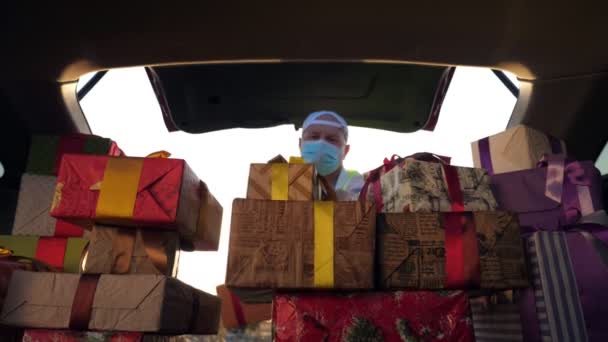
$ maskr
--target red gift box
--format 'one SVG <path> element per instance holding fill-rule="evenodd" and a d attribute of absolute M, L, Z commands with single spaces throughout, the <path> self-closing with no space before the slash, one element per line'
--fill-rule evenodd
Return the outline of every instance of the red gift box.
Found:
<path fill-rule="evenodd" d="M 328 342 L 359 341 L 455 341 L 474 341 L 473 325 L 470 316 L 470 308 L 467 296 L 462 292 L 430 292 L 415 291 L 407 292 L 368 293 L 351 295 L 309 294 L 292 295 L 282 294 L 274 296 L 273 306 L 274 342 L 298 341 L 324 341 Z"/>
<path fill-rule="evenodd" d="M 57 179 L 57 184 L 51 211 L 53 217 L 69 220 L 89 227 L 93 222 L 105 224 L 142 227 L 151 226 L 176 230 L 186 239 L 193 239 L 197 229 L 200 203 L 200 181 L 184 161 L 179 159 L 157 158 L 135 158 L 69 154 L 64 155 Z"/>

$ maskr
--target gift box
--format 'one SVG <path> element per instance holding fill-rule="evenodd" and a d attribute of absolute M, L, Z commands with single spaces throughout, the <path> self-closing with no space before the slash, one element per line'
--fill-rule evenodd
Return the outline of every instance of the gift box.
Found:
<path fill-rule="evenodd" d="M 233 203 L 226 282 L 227 287 L 262 288 L 321 288 L 368 289 L 373 287 L 373 270 L 375 223 L 375 213 L 372 207 L 359 202 L 327 202 L 252 200 L 236 199 Z"/>
<path fill-rule="evenodd" d="M 541 231 L 533 233 L 527 240 L 527 246 L 533 282 L 533 289 L 522 303 L 525 341 L 608 341 L 608 328 L 602 319 L 608 315 L 608 293 L 604 290 L 608 273 L 608 227 L 595 224 L 581 224 L 570 227 L 565 231 Z"/>
<path fill-rule="evenodd" d="M 7 292 L 11 277 L 14 271 L 19 270 L 35 271 L 40 272 L 44 271 L 45 272 L 54 271 L 53 267 L 34 259 L 19 257 L 11 255 L 10 251 L 4 249 L 0 249 L 1 256 L 0 257 L 0 309 L 2 306 Z M 0 326 L 0 337 L 3 337 L 2 332 L 4 327 Z"/>
<path fill-rule="evenodd" d="M 23 342 L 46 342 L 50 341 L 55 342 L 214 342 L 218 340 L 212 336 L 190 335 L 169 336 L 145 334 L 136 332 L 102 332 L 82 331 L 60 330 L 38 329 L 25 329 L 23 337 Z"/>
<path fill-rule="evenodd" d="M 520 313 L 520 306 L 518 302 L 511 300 L 500 299 L 496 301 L 490 301 L 484 298 L 475 298 L 470 300 L 475 337 L 476 342 L 492 342 L 496 341 L 519 342 L 523 341 L 521 316 Z"/>
<path fill-rule="evenodd" d="M 20 327 L 54 329 L 123 331 L 142 332 L 155 332 L 171 334 L 216 334 L 219 326 L 220 304 L 219 298 L 195 289 L 173 278 L 156 275 L 84 275 L 72 274 L 16 271 L 12 276 L 7 295 L 0 319 L 0 323 Z"/>
<path fill-rule="evenodd" d="M 124 154 L 112 140 L 92 135 L 76 134 L 63 136 L 35 135 L 32 138 L 26 169 L 26 173 L 42 175 L 57 175 L 62 156 L 69 153 L 78 154 L 101 155 L 119 156 Z"/>
<path fill-rule="evenodd" d="M 58 218 L 79 222 L 83 225 L 90 226 L 92 222 L 119 226 L 152 227 L 164 228 L 178 231 L 181 237 L 187 240 L 195 240 L 196 236 L 200 205 L 200 181 L 183 160 L 163 158 L 136 158 L 78 155 L 65 154 L 63 158 L 57 181 L 54 200 L 51 209 L 51 215 Z"/>
<path fill-rule="evenodd" d="M 278 342 L 297 341 L 324 341 L 328 342 L 361 341 L 474 341 L 473 328 L 470 316 L 470 310 L 467 296 L 461 292 L 387 292 L 385 293 L 367 293 L 347 295 L 313 294 L 305 294 L 295 295 L 281 294 L 274 296 L 273 305 L 274 341 Z"/>
<path fill-rule="evenodd" d="M 473 142 L 472 147 L 474 166 L 480 168 L 486 169 L 490 175 L 522 170 L 534 168 L 543 155 L 548 154 L 566 154 L 566 146 L 564 142 L 556 138 L 539 131 L 523 125 L 518 125 L 498 134 Z"/>
<path fill-rule="evenodd" d="M 81 237 L 87 235 L 82 227 L 64 220 L 58 220 L 49 215 L 55 192 L 56 180 L 55 176 L 28 174 L 23 174 L 21 182 L 12 234 L 17 235 L 42 236 L 77 237 Z"/>
<path fill-rule="evenodd" d="M 393 161 L 390 167 L 377 169 L 367 174 L 366 183 L 362 191 L 362 197 L 375 204 L 378 212 L 392 213 L 409 212 L 440 212 L 465 211 L 482 211 L 495 210 L 497 205 L 490 186 L 490 179 L 485 170 L 475 168 L 457 167 L 441 162 L 434 162 L 418 160 L 409 157 Z"/>
<path fill-rule="evenodd" d="M 523 247 L 520 236 L 520 228 L 515 215 L 505 212 L 492 211 L 488 212 L 442 213 L 389 213 L 379 215 L 377 225 L 378 236 L 377 255 L 378 286 L 385 289 L 508 289 L 528 286 Z"/>
<path fill-rule="evenodd" d="M 219 202 L 212 194 L 205 183 L 200 181 L 201 200 L 196 237 L 193 243 L 192 249 L 200 251 L 216 251 L 218 250 L 221 231 L 223 209 Z"/>
<path fill-rule="evenodd" d="M 96 225 L 91 232 L 89 244 L 82 265 L 83 273 L 102 274 L 155 274 L 171 276 L 176 276 L 177 272 L 179 245 L 179 238 L 176 232 L 146 229 L 148 230 Z"/>
<path fill-rule="evenodd" d="M 36 259 L 53 267 L 58 271 L 69 273 L 79 273 L 81 262 L 88 240 L 80 238 L 67 238 L 47 237 L 25 236 L 0 235 L 0 247 L 10 250 L 14 256 Z"/>
<path fill-rule="evenodd" d="M 283 157 L 279 156 L 265 164 L 251 164 L 250 168 L 247 193 L 247 199 L 286 200 L 296 200 L 307 201 L 316 199 L 320 199 L 320 189 L 317 182 L 317 175 L 313 164 L 306 164 L 299 158 L 292 158 L 289 164 Z"/>
<path fill-rule="evenodd" d="M 567 159 L 560 155 L 549 155 L 540 163 L 538 168 L 495 175 L 491 177 L 493 190 L 501 208 L 518 214 L 521 226 L 553 231 L 561 226 L 577 223 L 581 217 L 591 214 L 603 208 L 602 189 L 602 179 L 600 173 L 591 161 L 575 161 Z"/>
<path fill-rule="evenodd" d="M 218 297 L 222 300 L 222 308 L 221 313 L 222 325 L 226 328 L 232 328 L 245 326 L 254 323 L 271 319 L 271 303 L 246 303 L 242 301 L 237 294 L 228 289 L 224 284 L 216 288 Z"/>

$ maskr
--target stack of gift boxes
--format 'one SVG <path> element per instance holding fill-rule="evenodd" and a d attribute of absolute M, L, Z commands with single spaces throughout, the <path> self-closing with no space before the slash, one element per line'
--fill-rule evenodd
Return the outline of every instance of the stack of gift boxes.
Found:
<path fill-rule="evenodd" d="M 321 198 L 314 167 L 297 160 L 287 163 L 283 161 L 251 166 L 247 199 L 237 199 L 233 203 L 226 282 L 227 300 L 233 323 L 248 323 L 264 317 L 257 310 L 265 310 L 254 299 L 264 299 L 264 289 L 273 289 L 272 313 L 274 341 L 401 341 L 426 340 L 471 341 L 474 337 L 468 294 L 461 290 L 479 289 L 494 291 L 526 287 L 528 283 L 517 215 L 499 210 L 490 186 L 490 179 L 485 170 L 450 166 L 447 159 L 428 154 L 420 154 L 410 157 L 387 160 L 383 166 L 369 173 L 360 201 L 348 202 L 333 201 L 330 191 L 325 198 Z"/>
<path fill-rule="evenodd" d="M 0 281 L 0 291 L 3 298 L 0 325 L 24 329 L 23 339 L 27 341 L 67 340 L 71 341 L 104 340 L 137 341 L 202 341 L 202 336 L 178 336 L 216 334 L 219 326 L 220 299 L 193 288 L 175 279 L 180 250 L 218 250 L 222 208 L 209 191 L 183 160 L 169 158 L 164 151 L 145 158 L 126 157 L 112 140 L 86 135 L 59 136 L 37 136 L 33 138 L 26 174 L 23 175 L 13 230 L 0 237 Z"/>
<path fill-rule="evenodd" d="M 513 303 L 493 303 L 474 312 L 482 322 L 479 341 L 494 341 L 499 332 L 510 332 L 511 340 L 538 341 L 608 341 L 608 330 L 600 319 L 608 314 L 608 297 L 604 288 L 608 277 L 608 220 L 603 209 L 601 176 L 592 161 L 578 161 L 567 156 L 565 142 L 526 126 L 516 126 L 502 133 L 474 142 L 472 147 L 475 165 L 486 169 L 490 175 L 493 189 L 501 207 L 518 214 L 526 249 L 532 287 L 518 292 Z"/>

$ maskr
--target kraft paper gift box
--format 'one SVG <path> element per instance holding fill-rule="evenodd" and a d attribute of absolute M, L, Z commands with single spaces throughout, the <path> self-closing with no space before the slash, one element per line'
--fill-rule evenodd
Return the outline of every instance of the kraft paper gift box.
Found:
<path fill-rule="evenodd" d="M 526 241 L 531 269 L 533 288 L 529 290 L 522 304 L 522 310 L 524 334 L 524 341 L 580 341 L 599 342 L 608 340 L 608 328 L 603 319 L 608 316 L 608 294 L 606 290 L 606 279 L 608 279 L 608 227 L 596 224 L 579 224 L 568 227 L 563 231 L 539 231 L 532 234 Z"/>
<path fill-rule="evenodd" d="M 282 156 L 278 156 L 266 163 L 251 164 L 250 168 L 247 193 L 247 199 L 288 200 L 300 200 L 304 201 L 311 200 L 320 199 L 321 193 L 321 189 L 318 184 L 316 170 L 312 164 L 306 164 L 299 158 L 291 158 L 289 164 Z"/>
<path fill-rule="evenodd" d="M 534 168 L 543 155 L 548 154 L 566 154 L 566 146 L 564 142 L 556 138 L 539 131 L 523 125 L 518 125 L 498 134 L 478 140 L 472 143 L 472 147 L 474 166 L 480 168 L 486 169 L 490 175 L 516 171 Z"/>
<path fill-rule="evenodd" d="M 377 225 L 377 261 L 378 287 L 385 289 L 508 289 L 528 286 L 523 247 L 516 215 L 505 212 L 492 211 L 488 212 L 443 213 L 389 213 L 379 215 Z"/>
<path fill-rule="evenodd" d="M 82 265 L 82 273 L 103 274 L 156 274 L 170 276 L 176 276 L 179 257 L 179 236 L 174 232 L 161 230 L 122 228 L 117 227 L 96 225 L 91 232 L 90 239 Z"/>
<path fill-rule="evenodd" d="M 408 157 L 396 161 L 388 171 L 377 169 L 369 173 L 361 196 L 376 205 L 377 211 L 385 213 L 412 212 L 482 211 L 495 210 L 497 205 L 490 186 L 490 179 L 484 169 L 451 166 L 444 163 L 418 160 Z"/>
<path fill-rule="evenodd" d="M 0 319 L 0 323 L 13 326 L 31 328 L 114 331 L 149 332 L 168 334 L 216 334 L 219 326 L 220 299 L 195 289 L 173 278 L 157 275 L 80 275 L 74 274 L 16 271 L 12 276 Z"/>
<path fill-rule="evenodd" d="M 226 328 L 231 328 L 242 327 L 254 323 L 271 319 L 271 303 L 246 303 L 239 298 L 238 294 L 233 292 L 224 285 L 216 287 L 217 294 L 222 301 L 222 325 Z"/>
<path fill-rule="evenodd" d="M 324 341 L 328 342 L 361 341 L 449 341 L 457 342 L 474 341 L 473 326 L 471 319 L 468 298 L 463 292 L 431 292 L 416 291 L 412 292 L 389 292 L 346 294 L 277 294 L 273 301 L 274 342 L 299 341 Z"/>
<path fill-rule="evenodd" d="M 11 277 L 14 271 L 19 270 L 23 270 L 41 272 L 50 272 L 55 270 L 52 267 L 44 263 L 34 259 L 15 256 L 11 255 L 10 251 L 1 248 L 0 252 L 3 255 L 0 255 L 0 309 L 2 306 L 7 292 Z M 0 326 L 0 337 L 4 337 L 3 334 L 4 327 Z"/>
<path fill-rule="evenodd" d="M 550 230 L 556 230 L 561 226 L 577 223 L 581 217 L 589 215 L 603 208 L 602 183 L 602 177 L 592 161 L 577 161 L 565 158 L 560 155 L 550 155 L 534 169 L 505 173 L 492 176 L 492 186 L 496 197 L 502 209 L 517 213 L 522 227 Z"/>
<path fill-rule="evenodd" d="M 375 224 L 375 212 L 371 206 L 357 202 L 337 202 L 283 201 L 236 199 L 233 204 L 226 282 L 227 287 L 258 288 L 289 288 L 296 289 L 313 288 L 368 289 L 373 288 L 373 272 Z"/>
<path fill-rule="evenodd" d="M 26 169 L 26 173 L 53 176 L 57 175 L 61 160 L 63 155 L 68 153 L 77 154 L 104 155 L 119 156 L 124 154 L 112 140 L 93 135 L 75 134 L 62 136 L 44 135 L 34 135 L 31 142 Z"/>
<path fill-rule="evenodd" d="M 0 247 L 12 251 L 12 255 L 25 258 L 36 259 L 53 267 L 58 271 L 69 273 L 79 273 L 81 261 L 84 254 L 84 250 L 88 244 L 88 240 L 80 238 L 39 237 L 35 236 L 26 236 L 0 235 Z"/>
<path fill-rule="evenodd" d="M 223 209 L 218 201 L 209 190 L 206 184 L 201 181 L 200 186 L 201 199 L 196 237 L 191 244 L 185 243 L 182 249 L 187 250 L 193 249 L 199 251 L 217 251 L 219 247 L 219 243 L 221 232 Z M 193 245 L 187 247 L 185 245 Z"/>
<path fill-rule="evenodd" d="M 28 174 L 23 174 L 21 180 L 20 188 L 12 233 L 14 235 L 43 236 L 74 237 L 86 237 L 87 233 L 82 227 L 64 220 L 58 220 L 49 215 L 55 192 L 56 180 L 55 176 Z"/>
<path fill-rule="evenodd" d="M 58 176 L 54 199 L 51 209 L 51 216 L 82 224 L 89 227 L 94 223 L 136 227 L 155 227 L 178 231 L 183 240 L 196 241 L 201 200 L 200 189 L 200 181 L 185 162 L 179 159 L 159 158 L 137 158 L 79 155 L 64 155 Z"/>

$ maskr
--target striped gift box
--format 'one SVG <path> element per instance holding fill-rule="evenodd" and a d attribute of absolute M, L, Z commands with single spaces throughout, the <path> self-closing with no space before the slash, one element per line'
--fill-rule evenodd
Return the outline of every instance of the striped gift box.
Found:
<path fill-rule="evenodd" d="M 487 306 L 480 302 L 471 300 L 471 307 L 475 337 L 477 342 L 492 342 L 496 341 L 503 342 L 521 342 L 523 341 L 520 311 L 519 305 L 515 303 L 506 303 L 490 304 Z"/>
<path fill-rule="evenodd" d="M 535 232 L 526 242 L 535 296 L 536 307 L 542 342 L 553 342 L 586 341 L 588 340 L 582 308 L 570 257 L 566 242 L 566 234 L 562 232 Z"/>

